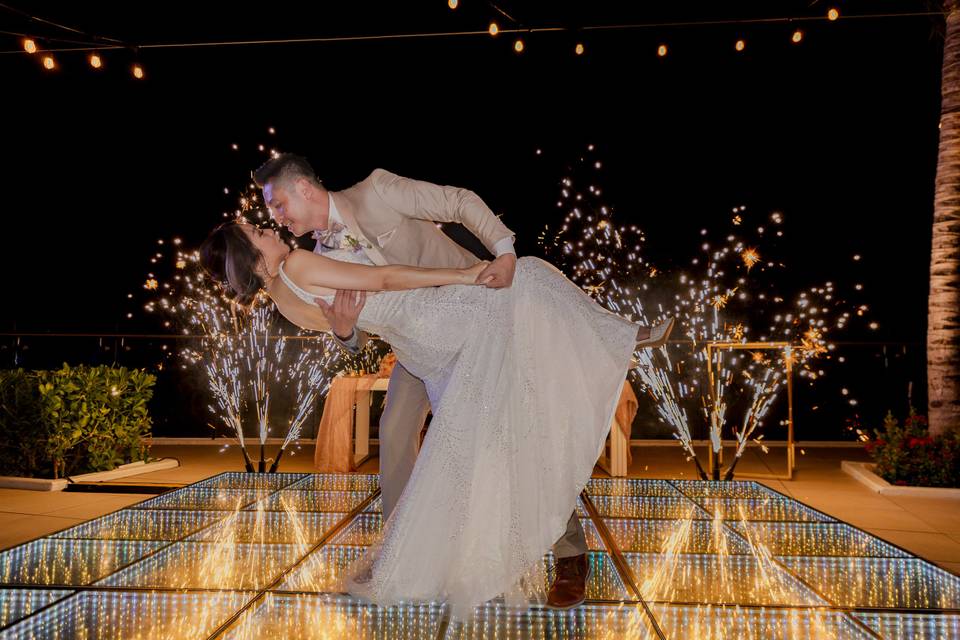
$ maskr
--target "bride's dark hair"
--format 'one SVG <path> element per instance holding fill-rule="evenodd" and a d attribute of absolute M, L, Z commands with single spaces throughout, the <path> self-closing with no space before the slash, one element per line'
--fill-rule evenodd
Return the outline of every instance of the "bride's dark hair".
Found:
<path fill-rule="evenodd" d="M 263 264 L 263 256 L 235 221 L 221 223 L 209 234 L 200 247 L 200 263 L 210 276 L 232 291 L 237 302 L 244 305 L 250 304 L 264 285 L 262 278 L 256 272 L 257 264 Z"/>

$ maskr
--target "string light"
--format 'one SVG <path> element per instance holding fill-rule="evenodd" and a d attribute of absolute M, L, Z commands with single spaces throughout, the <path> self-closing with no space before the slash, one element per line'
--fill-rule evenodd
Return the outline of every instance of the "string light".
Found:
<path fill-rule="evenodd" d="M 88 59 L 91 66 L 96 69 L 100 69 L 102 66 L 102 60 L 100 56 L 95 53 L 91 53 Z"/>
<path fill-rule="evenodd" d="M 159 43 L 144 45 L 135 48 L 165 49 L 170 48 L 221 46 L 236 46 L 254 44 L 285 44 L 324 43 L 344 41 L 408 39 L 412 37 L 453 36 L 473 36 L 476 31 L 465 31 L 453 33 L 380 34 L 360 36 L 324 37 L 285 39 Z M 781 16 L 783 17 L 734 20 L 706 20 L 664 24 L 647 23 L 639 24 L 603 24 L 582 26 L 579 30 L 624 29 L 650 28 L 656 26 L 689 26 L 727 24 L 744 25 L 748 24 L 786 22 L 809 19 L 809 16 Z M 942 11 L 874 14 L 860 14 L 852 17 L 858 19 L 892 18 L 923 15 L 942 16 Z M 22 41 L 23 49 L 31 55 L 40 50 L 34 38 L 24 37 Z M 130 48 L 127 44 L 120 41 L 107 38 L 108 43 L 94 49 L 109 49 Z M 91 50 L 89 45 L 81 47 L 59 47 L 48 50 L 52 52 Z M 838 21 L 840 13 L 836 7 L 830 7 L 825 16 L 831 21 Z M 544 31 L 564 31 L 568 29 L 552 27 L 525 28 L 530 33 Z M 802 30 L 796 29 L 790 37 L 794 44 L 800 43 L 805 36 Z M 496 21 L 491 21 L 487 30 L 491 36 L 497 36 L 501 29 Z M 101 68 L 103 63 L 102 57 L 91 54 L 89 61 L 94 68 Z M 139 80 L 145 77 L 144 69 L 138 64 L 133 67 L 133 76 Z M 44 67 L 52 71 L 57 65 L 51 55 L 43 59 Z M 575 55 L 583 55 L 585 48 L 582 43 L 575 43 Z M 745 41 L 741 39 L 736 41 L 736 49 L 739 53 L 745 50 Z M 525 44 L 519 39 L 513 46 L 518 53 L 524 50 Z M 660 45 L 657 52 L 660 57 L 667 56 L 667 45 Z M 447 0 L 451 10 L 459 7 L 459 0 Z M 517 21 L 504 13 L 509 20 Z"/>

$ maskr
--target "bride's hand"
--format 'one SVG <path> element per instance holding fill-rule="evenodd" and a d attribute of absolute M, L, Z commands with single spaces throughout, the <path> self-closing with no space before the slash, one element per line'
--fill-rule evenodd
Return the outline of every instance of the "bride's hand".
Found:
<path fill-rule="evenodd" d="M 490 263 L 490 261 L 484 260 L 468 268 L 460 270 L 464 273 L 466 280 L 465 284 L 474 284 L 478 285 L 485 284 L 485 282 L 478 282 L 477 278 L 480 274 Z"/>

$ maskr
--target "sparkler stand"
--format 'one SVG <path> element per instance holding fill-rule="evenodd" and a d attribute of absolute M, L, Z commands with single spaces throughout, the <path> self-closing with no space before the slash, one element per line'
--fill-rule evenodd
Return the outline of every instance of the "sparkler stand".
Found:
<path fill-rule="evenodd" d="M 792 480 L 795 466 L 795 456 L 792 371 L 793 359 L 788 352 L 783 359 L 786 371 L 788 407 L 787 470 L 785 474 L 745 473 L 738 474 L 739 476 L 760 479 L 769 479 Z M 716 341 L 708 341 L 706 345 L 708 378 L 712 403 L 715 408 L 719 399 L 714 396 L 716 387 L 712 362 L 713 349 L 747 350 L 789 349 L 792 345 L 788 342 L 750 342 L 744 343 Z M 722 461 L 722 445 L 721 450 L 716 452 L 711 450 L 708 459 L 708 473 L 711 478 L 716 480 L 720 479 Z M 733 472 L 739 459 L 735 458 L 726 472 L 724 479 L 730 481 L 733 477 Z"/>
<path fill-rule="evenodd" d="M 254 467 L 252 461 L 249 456 L 245 446 L 241 442 L 240 448 L 243 456 L 245 468 L 247 472 L 252 473 L 254 472 Z"/>

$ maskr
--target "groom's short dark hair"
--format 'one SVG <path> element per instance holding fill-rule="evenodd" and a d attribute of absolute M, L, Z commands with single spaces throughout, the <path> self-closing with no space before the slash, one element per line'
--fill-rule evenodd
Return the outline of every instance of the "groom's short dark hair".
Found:
<path fill-rule="evenodd" d="M 302 156 L 290 153 L 283 153 L 269 160 L 256 169 L 253 176 L 256 184 L 259 188 L 263 188 L 266 184 L 277 179 L 286 180 L 304 177 L 316 183 L 321 183 L 309 162 Z"/>

